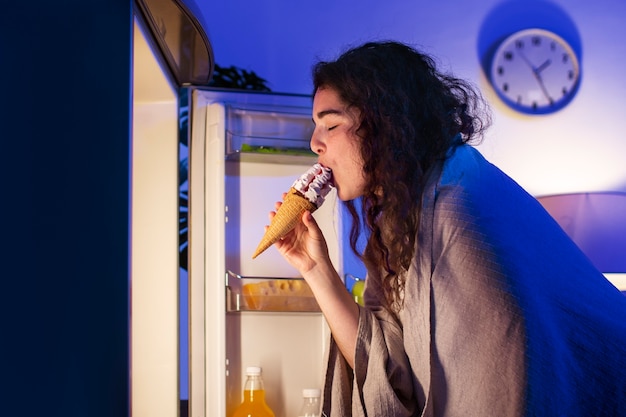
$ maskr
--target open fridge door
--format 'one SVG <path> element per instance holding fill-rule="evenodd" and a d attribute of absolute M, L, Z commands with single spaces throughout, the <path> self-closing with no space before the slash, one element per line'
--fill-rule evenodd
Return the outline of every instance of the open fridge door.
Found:
<path fill-rule="evenodd" d="M 212 49 L 200 24 L 180 0 L 134 0 L 133 5 L 133 65 L 132 72 L 133 94 L 132 158 L 131 211 L 131 331 L 131 416 L 169 417 L 186 414 L 187 388 L 187 374 L 184 370 L 187 362 L 185 314 L 178 314 L 182 303 L 178 293 L 186 278 L 180 276 L 179 249 L 179 96 L 182 87 L 190 84 L 206 85 L 211 78 L 213 67 Z"/>

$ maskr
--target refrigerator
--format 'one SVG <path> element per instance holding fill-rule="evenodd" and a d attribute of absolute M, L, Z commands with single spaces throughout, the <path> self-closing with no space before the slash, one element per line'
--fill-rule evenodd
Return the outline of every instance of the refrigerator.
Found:
<path fill-rule="evenodd" d="M 264 232 L 264 225 L 269 223 L 268 214 L 294 180 L 317 160 L 308 145 L 312 129 L 310 96 L 242 93 L 193 89 L 190 94 L 189 191 L 189 306 L 190 363 L 189 408 L 192 416 L 229 416 L 241 401 L 246 366 L 262 366 L 267 402 L 278 416 L 296 416 L 302 401 L 302 389 L 321 388 L 325 349 L 328 343 L 329 332 L 324 319 L 312 296 L 287 298 L 274 294 L 260 295 L 253 304 L 245 294 L 245 287 L 263 282 L 281 283 L 299 281 L 298 272 L 289 266 L 274 248 L 270 248 L 253 260 L 252 255 Z M 335 193 L 331 193 L 314 215 L 328 240 L 331 257 L 337 269 L 341 270 L 340 247 L 341 227 Z M 204 406 L 204 414 L 196 408 Z"/>
<path fill-rule="evenodd" d="M 311 116 L 312 97 L 305 95 L 208 88 L 214 63 L 211 47 L 201 25 L 187 5 L 177 0 L 136 0 L 134 4 L 132 173 L 131 196 L 131 413 L 134 417 L 157 416 L 229 417 L 241 402 L 246 366 L 261 366 L 268 404 L 278 417 L 297 416 L 304 388 L 321 388 L 330 333 L 324 318 L 312 296 L 283 298 L 267 295 L 251 300 L 244 292 L 254 284 L 307 285 L 272 246 L 255 259 L 251 257 L 269 222 L 269 213 L 293 182 L 318 160 L 308 147 L 313 127 Z M 339 274 L 343 277 L 347 257 L 342 255 L 342 210 L 333 190 L 314 214 L 327 239 L 332 260 Z"/>

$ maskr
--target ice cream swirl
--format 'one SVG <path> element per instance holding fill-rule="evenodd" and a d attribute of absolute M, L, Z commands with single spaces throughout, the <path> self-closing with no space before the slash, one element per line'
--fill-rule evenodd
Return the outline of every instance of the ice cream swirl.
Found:
<path fill-rule="evenodd" d="M 298 191 L 306 198 L 318 208 L 323 204 L 325 198 L 333 187 L 332 180 L 331 182 L 332 174 L 331 169 L 324 167 L 319 163 L 316 163 L 293 183 L 292 187 Z"/>

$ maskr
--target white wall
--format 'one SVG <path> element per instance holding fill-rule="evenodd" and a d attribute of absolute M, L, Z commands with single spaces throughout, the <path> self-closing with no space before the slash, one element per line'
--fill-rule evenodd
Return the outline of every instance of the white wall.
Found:
<path fill-rule="evenodd" d="M 347 46 L 378 39 L 393 39 L 409 43 L 435 56 L 442 68 L 476 83 L 490 102 L 494 112 L 494 124 L 480 150 L 492 161 L 515 179 L 530 192 L 536 195 L 583 191 L 626 191 L 626 139 L 622 138 L 621 125 L 625 117 L 626 82 L 623 67 L 626 63 L 626 3 L 622 0 L 555 0 L 549 3 L 537 0 L 478 0 L 426 2 L 415 0 L 387 1 L 362 0 L 340 1 L 245 0 L 215 1 L 211 0 L 194 0 L 213 46 L 216 62 L 223 66 L 235 65 L 253 71 L 267 80 L 274 92 L 311 93 L 310 68 L 317 59 L 332 59 Z M 479 50 L 486 42 L 526 25 L 540 25 L 558 30 L 574 30 L 572 36 L 581 38 L 583 79 L 578 94 L 569 106 L 555 114 L 546 116 L 523 116 L 510 111 L 501 104 L 489 86 L 480 64 Z"/>

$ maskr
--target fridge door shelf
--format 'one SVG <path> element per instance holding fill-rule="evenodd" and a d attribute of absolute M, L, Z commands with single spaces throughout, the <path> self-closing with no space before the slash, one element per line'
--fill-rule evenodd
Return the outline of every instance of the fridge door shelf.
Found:
<path fill-rule="evenodd" d="M 257 277 L 243 276 L 228 270 L 226 277 L 226 296 L 227 312 L 248 311 L 287 312 L 317 312 L 321 311 L 308 285 L 304 279 L 300 278 Z"/>

